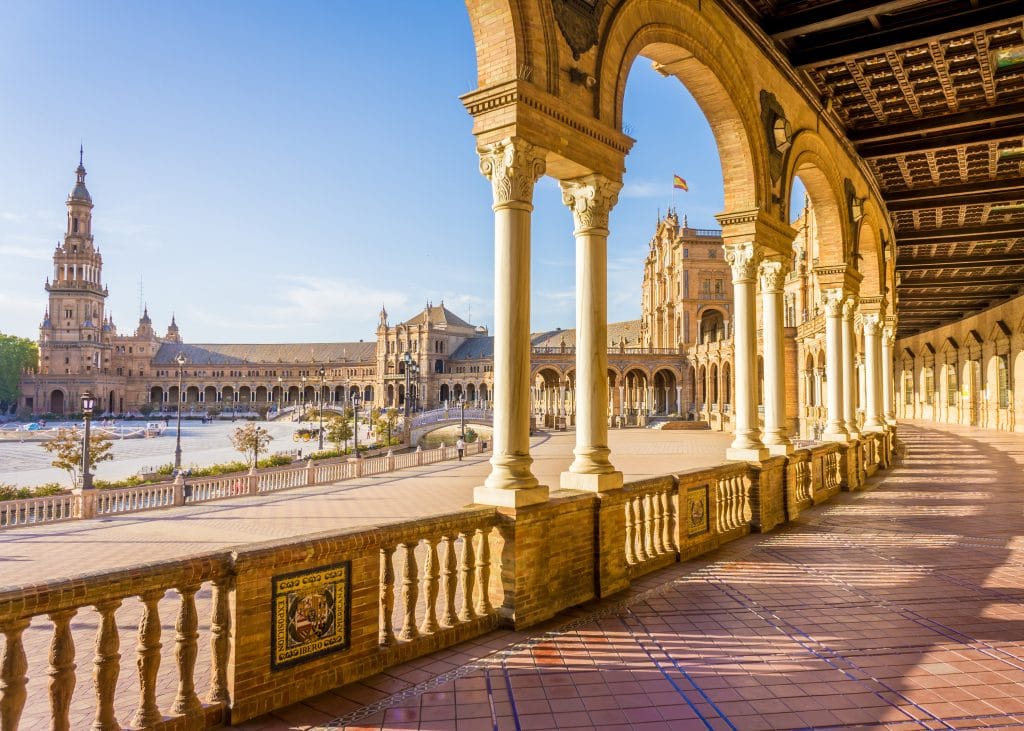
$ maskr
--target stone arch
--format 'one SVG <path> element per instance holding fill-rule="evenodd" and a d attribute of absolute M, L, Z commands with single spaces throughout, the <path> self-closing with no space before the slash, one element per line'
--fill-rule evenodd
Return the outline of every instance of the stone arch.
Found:
<path fill-rule="evenodd" d="M 366 385 L 363 390 L 363 399 L 364 403 L 374 403 L 374 388 L 370 385 Z"/>
<path fill-rule="evenodd" d="M 597 82 L 595 104 L 598 118 L 618 130 L 622 128 L 624 98 L 630 71 L 637 56 L 648 58 L 664 73 L 674 76 L 687 88 L 704 114 L 715 138 L 723 174 L 725 211 L 754 210 L 769 198 L 763 194 L 767 179 L 764 148 L 752 141 L 762 139 L 758 91 L 746 81 L 747 75 L 736 73 L 746 65 L 732 55 L 731 45 L 718 28 L 730 23 L 716 6 L 709 4 L 699 10 L 695 5 L 680 3 L 626 2 L 611 10 L 607 26 L 603 29 L 596 69 Z"/>
<path fill-rule="evenodd" d="M 804 185 L 813 206 L 818 235 L 818 251 L 820 264 L 838 264 L 848 262 L 852 252 L 849 243 L 851 239 L 845 210 L 843 186 L 831 161 L 832 153 L 817 134 L 809 130 L 803 130 L 794 135 L 793 146 L 788 155 L 783 175 L 784 210 L 789 211 L 789 202 L 795 178 L 799 178 Z"/>
<path fill-rule="evenodd" d="M 719 402 L 719 371 L 718 364 L 713 362 L 710 366 L 709 382 L 710 390 L 710 396 L 709 400 L 712 405 L 712 410 L 716 410 L 716 407 Z"/>
<path fill-rule="evenodd" d="M 49 396 L 49 411 L 54 414 L 60 416 L 64 415 L 67 407 L 66 396 L 63 390 L 59 389 L 53 389 Z"/>
<path fill-rule="evenodd" d="M 726 339 L 726 314 L 721 310 L 714 307 L 707 307 L 702 310 L 698 317 L 698 342 L 701 343 L 715 342 Z"/>
<path fill-rule="evenodd" d="M 159 386 L 154 386 L 150 388 L 149 399 L 150 403 L 155 404 L 162 404 L 164 400 L 164 390 Z"/>
<path fill-rule="evenodd" d="M 721 372 L 722 396 L 722 403 L 727 406 L 732 406 L 732 391 L 731 368 L 731 363 L 727 360 L 722 362 Z"/>
<path fill-rule="evenodd" d="M 655 408 L 657 413 L 664 414 L 680 411 L 677 396 L 677 386 L 680 380 L 674 368 L 662 367 L 655 371 L 653 382 L 655 389 Z"/>
<path fill-rule="evenodd" d="M 217 394 L 216 388 L 213 386 L 206 386 L 203 390 L 203 402 L 212 404 L 216 402 Z"/>
<path fill-rule="evenodd" d="M 446 403 L 451 400 L 450 395 L 450 388 L 448 384 L 444 383 L 440 385 L 439 392 L 439 399 L 442 403 Z"/>
<path fill-rule="evenodd" d="M 864 213 L 857 227 L 856 236 L 858 258 L 854 263 L 863 278 L 860 285 L 860 297 L 880 296 L 889 290 L 887 278 L 885 254 L 880 239 L 880 224 L 886 220 L 873 201 L 869 199 L 864 203 Z M 889 241 L 892 237 L 886 237 Z"/>

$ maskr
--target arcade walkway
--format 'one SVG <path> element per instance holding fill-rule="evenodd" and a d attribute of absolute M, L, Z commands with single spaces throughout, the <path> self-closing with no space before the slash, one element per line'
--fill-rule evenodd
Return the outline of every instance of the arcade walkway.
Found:
<path fill-rule="evenodd" d="M 540 629 L 499 633 L 427 657 L 243 725 L 243 729 L 355 728 L 390 729 L 549 729 L 562 728 L 709 729 L 884 728 L 896 730 L 1024 727 L 1024 435 L 904 422 L 899 430 L 909 452 L 901 465 L 869 483 L 868 492 L 844 494 L 773 533 L 739 540 L 716 552 L 645 578 L 614 600 L 589 605 Z"/>

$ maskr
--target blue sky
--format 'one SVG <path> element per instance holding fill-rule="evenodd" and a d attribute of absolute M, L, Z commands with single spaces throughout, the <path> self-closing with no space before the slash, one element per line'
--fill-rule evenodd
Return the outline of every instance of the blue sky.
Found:
<path fill-rule="evenodd" d="M 161 334 L 174 311 L 186 342 L 338 341 L 372 338 L 382 302 L 394 320 L 412 317 L 429 299 L 487 326 L 493 323 L 493 249 L 489 183 L 479 174 L 471 121 L 457 97 L 475 88 L 475 59 L 469 22 L 462 2 L 253 2 L 97 3 L 6 0 L 0 10 L 0 82 L 5 101 L 0 126 L 0 331 L 35 338 L 46 301 L 43 285 L 54 246 L 64 233 L 64 201 L 72 186 L 80 139 L 84 143 L 96 241 L 103 254 L 109 309 L 122 333 L 134 329 L 139 315 L 140 291 Z M 657 215 L 671 202 L 673 172 L 687 178 L 691 192 L 676 195 L 676 206 L 695 227 L 717 227 L 712 215 L 722 208 L 721 171 L 709 127 L 690 96 L 677 81 L 660 77 L 640 58 L 629 79 L 624 118 L 637 143 L 628 160 L 625 187 L 612 217 L 609 247 L 609 318 L 638 318 L 643 260 Z M 572 220 L 552 179 L 542 179 L 535 196 L 532 318 L 534 330 L 574 326 Z"/>

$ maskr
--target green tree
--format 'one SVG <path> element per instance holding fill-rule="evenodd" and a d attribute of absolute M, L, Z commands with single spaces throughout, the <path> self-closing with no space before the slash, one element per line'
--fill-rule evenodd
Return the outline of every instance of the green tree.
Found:
<path fill-rule="evenodd" d="M 76 426 L 71 428 L 62 428 L 48 441 L 41 444 L 42 448 L 54 456 L 53 466 L 68 472 L 72 479 L 72 487 L 78 487 L 81 481 L 82 449 L 84 441 L 84 433 Z M 90 433 L 89 466 L 90 472 L 94 472 L 96 466 L 99 462 L 113 460 L 113 454 L 109 453 L 113 446 L 113 440 L 95 431 Z"/>
<path fill-rule="evenodd" d="M 348 420 L 339 416 L 335 416 L 329 421 L 325 427 L 325 436 L 330 442 L 334 444 L 339 451 L 343 450 L 347 443 L 353 436 L 353 431 L 352 426 Z"/>
<path fill-rule="evenodd" d="M 269 431 L 251 422 L 234 430 L 231 435 L 232 446 L 244 455 L 249 466 L 257 465 L 259 452 L 265 451 L 272 439 Z"/>
<path fill-rule="evenodd" d="M 146 402 L 141 404 L 138 409 L 139 413 L 146 417 L 153 413 L 156 409 L 155 405 L 151 402 Z"/>
<path fill-rule="evenodd" d="M 398 415 L 398 410 L 395 408 L 381 409 L 374 421 L 374 427 L 378 436 L 385 440 L 395 437 Z M 386 446 L 391 446 L 390 443 Z"/>
<path fill-rule="evenodd" d="M 22 373 L 25 369 L 38 367 L 38 348 L 35 342 L 24 338 L 0 333 L 0 413 L 5 413 L 17 404 L 20 393 L 20 382 Z"/>

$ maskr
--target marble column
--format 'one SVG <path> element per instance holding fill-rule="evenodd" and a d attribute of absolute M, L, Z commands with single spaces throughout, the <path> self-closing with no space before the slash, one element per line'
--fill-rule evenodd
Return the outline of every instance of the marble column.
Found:
<path fill-rule="evenodd" d="M 827 417 L 825 430 L 822 436 L 822 440 L 845 442 L 849 440 L 843 408 L 844 395 L 843 380 L 843 326 L 842 322 L 844 295 L 841 289 L 825 291 L 824 295 L 826 350 Z"/>
<path fill-rule="evenodd" d="M 626 412 L 626 388 L 623 378 L 618 387 L 619 395 L 619 416 L 624 419 Z"/>
<path fill-rule="evenodd" d="M 589 175 L 582 178 L 562 182 L 563 201 L 573 212 L 576 246 L 576 387 L 580 395 L 577 406 L 575 458 L 567 471 L 561 474 L 560 487 L 601 491 L 619 488 L 623 483 L 622 473 L 615 470 L 609 459 L 610 451 L 607 445 L 607 416 L 604 405 L 608 401 L 607 328 L 607 245 L 609 213 L 616 203 L 621 184 L 598 175 Z"/>
<path fill-rule="evenodd" d="M 893 351 L 895 338 L 892 328 L 886 327 L 883 331 L 881 339 L 881 371 L 882 393 L 884 420 L 888 424 L 896 424 L 896 418 L 894 407 L 893 376 Z M 958 380 L 960 375 L 958 372 Z"/>
<path fill-rule="evenodd" d="M 474 501 L 483 504 L 516 508 L 548 500 L 548 488 L 541 485 L 531 471 L 530 440 L 530 264 L 532 200 L 535 182 L 545 171 L 545 152 L 522 140 L 511 138 L 480 148 L 480 170 L 492 183 L 495 226 L 494 382 L 494 419 L 492 468 L 483 485 L 474 489 Z"/>
<path fill-rule="evenodd" d="M 871 432 L 883 431 L 884 427 L 881 418 L 882 365 L 880 339 L 881 334 L 877 315 L 867 315 L 864 319 L 865 369 L 865 389 L 866 393 L 864 430 Z"/>
<path fill-rule="evenodd" d="M 734 326 L 735 410 L 735 438 L 726 455 L 729 460 L 764 460 L 769 454 L 761 440 L 757 421 L 756 396 L 757 378 L 756 355 L 756 327 L 755 298 L 756 280 L 762 253 L 752 242 L 738 244 L 725 244 L 726 258 L 732 269 L 734 289 Z"/>
<path fill-rule="evenodd" d="M 676 386 L 676 399 L 675 412 L 681 416 L 683 414 L 682 403 L 682 384 Z"/>
<path fill-rule="evenodd" d="M 851 295 L 847 297 L 843 304 L 842 323 L 842 332 L 843 408 L 846 430 L 851 438 L 859 438 L 859 428 L 857 424 L 857 381 L 854 362 L 855 358 L 856 344 L 854 329 L 854 322 L 858 304 L 856 296 Z"/>
<path fill-rule="evenodd" d="M 789 263 L 780 259 L 761 263 L 763 335 L 764 383 L 764 443 L 772 455 L 784 455 L 792 453 L 793 445 L 788 435 L 785 396 L 786 379 L 784 357 L 783 291 Z"/>

